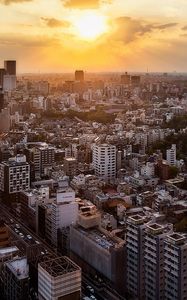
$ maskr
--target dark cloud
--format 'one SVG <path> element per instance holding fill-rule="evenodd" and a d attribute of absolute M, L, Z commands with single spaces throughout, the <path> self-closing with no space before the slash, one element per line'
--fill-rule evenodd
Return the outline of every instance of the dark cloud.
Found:
<path fill-rule="evenodd" d="M 185 26 L 181 29 L 185 31 L 186 29 L 187 31 L 187 26 Z"/>
<path fill-rule="evenodd" d="M 67 27 L 69 26 L 69 22 L 60 20 L 53 18 L 48 18 L 42 17 L 41 20 L 44 21 L 45 25 L 52 28 L 59 27 Z"/>
<path fill-rule="evenodd" d="M 177 26 L 177 23 L 156 24 L 151 23 L 144 20 L 134 19 L 130 17 L 124 17 L 117 18 L 115 22 L 116 29 L 112 37 L 116 40 L 119 40 L 124 42 L 125 43 L 129 43 L 134 41 L 134 40 L 154 31 L 162 31 Z"/>
<path fill-rule="evenodd" d="M 30 2 L 33 0 L 0 0 L 0 4 L 7 5 L 13 4 L 16 3 Z"/>
<path fill-rule="evenodd" d="M 65 7 L 70 8 L 87 9 L 94 9 L 98 8 L 101 4 L 109 4 L 113 1 L 111 0 L 61 0 L 63 3 Z"/>
<path fill-rule="evenodd" d="M 175 27 L 179 24 L 177 23 L 165 23 L 167 24 L 155 25 L 154 24 L 153 29 L 156 29 L 163 30 L 173 27 Z"/>

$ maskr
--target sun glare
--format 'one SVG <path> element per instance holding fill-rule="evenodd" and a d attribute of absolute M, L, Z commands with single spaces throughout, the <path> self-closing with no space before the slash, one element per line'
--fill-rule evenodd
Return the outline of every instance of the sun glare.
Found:
<path fill-rule="evenodd" d="M 108 28 L 107 23 L 106 17 L 98 14 L 94 14 L 90 13 L 88 14 L 84 14 L 78 18 L 74 21 L 74 25 L 76 33 L 77 34 L 79 38 L 87 40 L 93 40 L 97 38 L 101 35 L 106 32 Z"/>

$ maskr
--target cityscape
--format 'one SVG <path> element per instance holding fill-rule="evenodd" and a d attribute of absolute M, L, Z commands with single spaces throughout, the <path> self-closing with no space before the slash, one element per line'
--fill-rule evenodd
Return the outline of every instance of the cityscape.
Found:
<path fill-rule="evenodd" d="M 187 3 L 183 1 L 168 1 L 159 8 L 160 0 L 150 6 L 146 0 L 139 0 L 142 6 L 121 0 L 79 0 L 54 0 L 46 7 L 46 0 L 0 0 L 3 27 L 0 31 L 0 219 L 0 299 L 6 300 L 187 300 L 187 68 L 186 61 Z M 63 45 L 59 43 L 59 35 L 62 35 Z M 166 49 L 161 47 L 164 38 Z"/>

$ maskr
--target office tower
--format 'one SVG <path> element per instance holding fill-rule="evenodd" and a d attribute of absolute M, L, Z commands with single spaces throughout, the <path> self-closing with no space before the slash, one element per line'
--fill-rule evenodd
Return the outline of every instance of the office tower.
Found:
<path fill-rule="evenodd" d="M 6 60 L 8 61 L 4 61 L 4 68 L 6 72 L 6 75 L 15 75 L 16 77 L 16 61 L 14 60 Z"/>
<path fill-rule="evenodd" d="M 56 201 L 52 204 L 52 215 L 51 219 L 52 233 L 52 243 L 57 246 L 58 242 L 58 238 L 57 236 L 58 230 L 69 226 L 76 223 L 78 216 L 78 204 L 75 200 L 75 192 L 72 188 L 68 186 L 64 186 L 57 191 Z"/>
<path fill-rule="evenodd" d="M 145 234 L 146 222 L 145 217 L 139 215 L 135 215 L 127 218 L 126 249 L 127 257 L 126 284 L 127 292 L 134 297 L 140 300 L 145 300 L 145 289 L 144 291 L 145 283 L 144 278 L 145 274 L 144 265 L 144 246 L 145 240 L 144 238 Z"/>
<path fill-rule="evenodd" d="M 0 88 L 3 88 L 3 82 L 4 76 L 6 73 L 4 68 L 0 68 Z"/>
<path fill-rule="evenodd" d="M 75 73 L 75 81 L 84 81 L 84 71 L 82 70 L 76 70 Z"/>
<path fill-rule="evenodd" d="M 163 226 L 153 223 L 146 226 L 145 233 L 144 253 L 145 275 L 145 299 L 154 300 L 165 299 L 164 296 L 164 240 L 167 235 L 172 231 L 172 226 Z"/>
<path fill-rule="evenodd" d="M 25 155 L 20 154 L 15 157 L 11 158 L 7 161 L 0 163 L 0 190 L 6 195 L 16 194 L 22 190 L 25 190 L 30 188 L 30 165 L 26 162 L 26 158 Z"/>
<path fill-rule="evenodd" d="M 125 74 L 121 75 L 121 83 L 126 85 L 130 85 L 131 76 L 126 72 Z"/>
<path fill-rule="evenodd" d="M 8 229 L 4 221 L 2 220 L 0 220 L 0 248 L 8 247 L 10 242 L 10 238 L 9 240 L 10 237 Z"/>
<path fill-rule="evenodd" d="M 164 241 L 164 267 L 165 277 L 164 296 L 163 300 L 182 300 L 187 299 L 187 245 L 187 241 L 184 235 L 176 233 L 173 233 L 167 237 Z"/>
<path fill-rule="evenodd" d="M 170 166 L 175 166 L 176 164 L 176 144 L 172 144 L 172 147 L 169 149 L 167 149 L 166 154 L 166 159 Z"/>
<path fill-rule="evenodd" d="M 109 181 L 115 179 L 116 175 L 116 146 L 107 144 L 101 144 L 99 145 L 95 145 L 93 148 L 93 166 L 95 170 L 95 174 L 100 177 L 106 181 Z"/>
<path fill-rule="evenodd" d="M 16 89 L 16 75 L 4 75 L 3 80 L 3 90 L 8 92 L 11 91 L 12 91 Z"/>
<path fill-rule="evenodd" d="M 66 157 L 68 158 L 64 158 L 64 170 L 65 174 L 71 178 L 73 178 L 76 174 L 77 176 L 77 159 L 76 159 L 72 157 Z"/>
<path fill-rule="evenodd" d="M 5 296 L 4 297 L 3 299 L 16 300 L 22 300 L 29 299 L 29 269 L 26 258 L 18 258 L 7 262 L 6 261 L 3 267 L 2 273 L 3 285 L 3 290 L 1 294 L 1 296 Z"/>
<path fill-rule="evenodd" d="M 38 265 L 38 290 L 39 300 L 55 300 L 59 299 L 64 300 L 80 300 L 81 296 L 81 269 L 73 262 L 68 258 L 64 256 L 59 258 L 48 260 L 50 261 L 43 262 Z"/>

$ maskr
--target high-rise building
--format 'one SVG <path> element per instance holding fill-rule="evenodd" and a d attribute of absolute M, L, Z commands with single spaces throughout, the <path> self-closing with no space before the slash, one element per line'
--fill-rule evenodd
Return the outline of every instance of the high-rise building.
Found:
<path fill-rule="evenodd" d="M 21 190 L 25 190 L 30 188 L 30 165 L 26 162 L 26 158 L 25 155 L 18 154 L 15 158 L 11 158 L 7 161 L 1 163 L 0 166 L 0 189 L 5 195 L 15 194 L 21 191 Z"/>
<path fill-rule="evenodd" d="M 24 258 L 19 258 L 6 262 L 5 263 L 2 271 L 3 287 L 3 291 L 1 291 L 1 296 L 5 296 L 1 299 L 18 300 L 22 300 L 29 299 L 29 268 L 27 263 L 27 259 L 23 257 Z"/>
<path fill-rule="evenodd" d="M 99 145 L 95 145 L 93 148 L 93 165 L 95 170 L 95 174 L 100 177 L 106 181 L 109 181 L 115 179 L 116 175 L 116 146 L 107 144 L 101 144 Z"/>
<path fill-rule="evenodd" d="M 172 232 L 172 226 L 163 226 L 157 223 L 147 224 L 145 231 L 144 255 L 145 275 L 145 299 L 153 300 L 158 299 L 165 299 L 164 296 L 164 240 L 168 234 Z"/>
<path fill-rule="evenodd" d="M 75 73 L 75 81 L 84 81 L 84 71 L 82 70 L 76 70 Z"/>
<path fill-rule="evenodd" d="M 53 244 L 57 246 L 58 242 L 58 238 L 57 236 L 58 230 L 69 226 L 76 223 L 78 216 L 78 204 L 75 200 L 75 192 L 72 188 L 68 186 L 64 186 L 57 191 L 56 201 L 52 204 L 52 214 L 51 218 L 52 236 L 52 240 Z"/>
<path fill-rule="evenodd" d="M 6 72 L 6 75 L 16 75 L 16 61 L 14 60 L 6 60 L 8 61 L 4 61 L 4 68 Z"/>
<path fill-rule="evenodd" d="M 73 262 L 69 258 L 65 257 L 59 257 L 59 258 L 48 260 L 50 261 L 43 262 L 38 265 L 38 290 L 39 300 L 55 300 L 59 299 L 64 300 L 81 300 L 81 269 Z"/>
<path fill-rule="evenodd" d="M 131 76 L 131 83 L 132 87 L 139 87 L 141 82 L 141 77 L 138 75 L 133 75 L 135 76 Z"/>
<path fill-rule="evenodd" d="M 27 159 L 29 162 L 33 162 L 34 164 L 35 175 L 41 176 L 39 175 L 44 175 L 45 172 L 45 168 L 52 166 L 55 160 L 55 148 L 44 143 L 42 144 L 26 150 L 25 154 L 26 152 Z"/>
<path fill-rule="evenodd" d="M 171 148 L 169 149 L 167 149 L 166 154 L 166 159 L 169 164 L 169 165 L 174 166 L 176 165 L 176 144 L 172 144 Z"/>
<path fill-rule="evenodd" d="M 140 300 L 145 300 L 145 291 L 144 286 L 145 288 L 144 273 L 144 239 L 146 226 L 146 222 L 145 217 L 139 215 L 135 215 L 128 218 L 127 221 L 126 245 L 127 260 L 126 265 L 127 263 L 126 278 L 126 284 L 127 292 L 131 295 Z"/>
<path fill-rule="evenodd" d="M 163 300 L 182 300 L 187 299 L 187 262 L 186 264 L 187 258 L 187 241 L 184 235 L 177 233 L 171 233 L 164 241 L 164 269 L 165 277 L 164 296 Z"/>
<path fill-rule="evenodd" d="M 121 83 L 126 85 L 130 85 L 131 77 L 127 72 L 125 74 L 121 75 Z"/>

